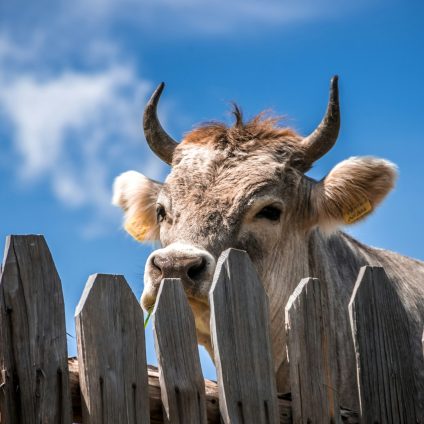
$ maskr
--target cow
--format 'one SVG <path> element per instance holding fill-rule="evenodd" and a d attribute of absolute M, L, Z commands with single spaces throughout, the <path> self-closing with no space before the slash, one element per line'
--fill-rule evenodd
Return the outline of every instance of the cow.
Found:
<path fill-rule="evenodd" d="M 341 226 L 362 220 L 374 210 L 394 186 L 397 173 L 396 166 L 389 161 L 372 157 L 352 157 L 339 163 L 320 182 L 304 175 L 317 160 L 328 152 L 337 140 L 340 124 L 338 80 L 336 75 L 330 83 L 330 96 L 325 115 L 318 127 L 308 136 L 302 137 L 292 129 L 280 126 L 277 118 L 263 112 L 246 122 L 239 107 L 234 105 L 235 122 L 231 127 L 219 122 L 205 123 L 191 130 L 179 144 L 164 131 L 157 116 L 157 105 L 165 84 L 160 84 L 146 106 L 143 120 L 145 136 L 149 146 L 157 156 L 173 168 L 163 184 L 148 178 L 135 171 L 128 171 L 117 177 L 114 183 L 113 203 L 124 210 L 124 228 L 138 241 L 160 241 L 161 246 L 147 258 L 141 304 L 148 311 L 154 304 L 161 281 L 164 277 L 177 277 L 181 279 L 194 315 L 198 341 L 213 356 L 210 331 L 210 311 L 208 296 L 217 260 L 222 251 L 230 247 L 248 251 L 269 298 L 270 328 L 278 391 L 290 390 L 286 352 L 285 307 L 289 297 L 303 277 L 317 277 L 327 285 L 331 294 L 335 320 L 337 368 L 337 388 L 342 405 L 358 410 L 355 359 L 348 314 L 348 304 L 360 267 L 366 265 L 383 266 L 408 315 L 416 379 L 416 389 L 422 403 L 424 390 L 424 367 L 421 343 L 424 319 L 424 263 L 389 251 L 366 246 L 340 230 Z"/>

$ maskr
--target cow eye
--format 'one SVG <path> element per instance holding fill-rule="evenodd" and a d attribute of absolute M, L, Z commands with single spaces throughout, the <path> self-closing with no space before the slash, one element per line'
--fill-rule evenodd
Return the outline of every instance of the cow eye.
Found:
<path fill-rule="evenodd" d="M 281 210 L 278 208 L 274 206 L 267 206 L 262 209 L 256 214 L 256 218 L 264 218 L 272 221 L 276 221 L 279 220 L 281 214 Z"/>
<path fill-rule="evenodd" d="M 157 205 L 156 211 L 157 221 L 159 223 L 163 221 L 166 217 L 166 212 L 164 206 L 160 205 Z"/>

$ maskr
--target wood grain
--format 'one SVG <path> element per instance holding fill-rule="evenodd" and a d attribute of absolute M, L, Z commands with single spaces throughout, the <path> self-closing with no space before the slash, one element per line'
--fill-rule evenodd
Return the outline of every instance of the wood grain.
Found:
<path fill-rule="evenodd" d="M 82 400 L 82 412 L 83 422 L 87 424 L 127 423 L 132 424 L 149 424 L 149 408 L 143 313 L 141 308 L 123 276 L 95 274 L 89 278 L 75 314 L 80 381 Z"/>
<path fill-rule="evenodd" d="M 71 408 L 69 392 L 66 335 L 63 297 L 59 278 L 47 245 L 43 236 L 31 235 L 27 236 L 9 236 L 6 241 L 5 253 L 0 282 L 0 405 L 1 423 L 71 423 Z"/>
<path fill-rule="evenodd" d="M 409 331 L 407 314 L 383 268 L 366 266 L 361 268 L 349 305 L 350 318 L 356 352 L 360 398 L 361 417 L 363 422 L 378 423 L 410 423 L 421 422 L 422 416 L 418 409 L 418 403 L 415 399 L 415 389 Z"/>
<path fill-rule="evenodd" d="M 330 315 L 328 294 L 326 285 L 315 278 L 304 278 L 290 297 L 285 309 L 288 353 L 292 397 L 293 419 L 294 423 L 340 423 L 340 411 L 337 392 L 335 388 L 335 340 L 330 321 Z"/>
<path fill-rule="evenodd" d="M 194 318 L 180 279 L 172 278 L 162 280 L 153 314 L 153 325 L 156 353 L 158 359 L 160 382 L 166 422 L 177 424 L 202 424 L 207 422 L 205 399 L 205 388 L 201 368 L 195 327 Z"/>
<path fill-rule="evenodd" d="M 148 378 L 151 424 L 161 424 L 164 422 L 163 417 L 163 412 L 159 379 L 159 370 L 155 367 L 148 364 Z M 219 424 L 222 422 L 220 418 L 218 386 L 216 382 L 206 379 L 204 381 L 205 386 L 206 398 L 207 420 L 208 424 Z M 79 385 L 78 366 L 77 358 L 69 358 L 70 383 L 73 402 L 73 423 L 82 423 L 81 410 L 81 402 Z M 279 424 L 292 424 L 292 419 L 290 394 L 278 394 L 277 399 L 279 407 Z M 359 424 L 358 413 L 347 409 L 341 408 L 342 423 Z"/>
<path fill-rule="evenodd" d="M 222 253 L 218 261 L 210 294 L 211 318 L 211 329 L 219 389 L 220 408 L 222 417 L 225 423 L 266 424 L 279 422 L 276 386 L 270 340 L 268 302 L 267 296 L 247 253 L 236 249 L 228 249 Z"/>
<path fill-rule="evenodd" d="M 215 338 L 217 348 L 221 347 L 218 357 L 227 351 L 232 353 L 221 363 L 221 389 L 216 382 L 202 379 L 192 341 L 176 331 L 177 335 L 166 335 L 163 340 L 173 340 L 172 357 L 161 370 L 146 366 L 142 310 L 122 276 L 97 275 L 90 278 L 76 312 L 79 359 L 71 358 L 67 367 L 63 301 L 59 279 L 44 239 L 39 236 L 15 236 L 8 238 L 0 280 L 0 423 L 79 423 L 83 421 L 87 423 L 163 423 L 168 421 L 161 399 L 168 399 L 167 387 L 176 387 L 167 383 L 161 391 L 159 374 L 168 374 L 168 381 L 181 383 L 179 364 L 194 357 L 196 397 L 192 400 L 184 400 L 180 412 L 193 407 L 184 405 L 184 401 L 195 405 L 199 387 L 205 387 L 204 399 L 206 414 L 197 422 L 222 423 L 235 411 L 231 423 L 276 422 L 287 424 L 293 422 L 290 394 L 267 395 L 275 389 L 273 374 L 269 356 L 263 360 L 262 345 L 269 343 L 267 299 L 245 252 L 230 250 L 221 258 L 214 284 L 220 279 L 224 281 L 217 299 L 213 328 L 222 328 L 224 339 Z M 166 303 L 171 309 L 163 308 L 163 331 L 159 330 L 161 337 L 175 330 L 175 316 L 189 334 L 195 334 L 185 312 L 180 313 L 187 305 L 180 286 L 170 283 Z M 358 423 L 358 415 L 352 411 L 341 409 L 342 423 Z M 179 361 L 179 347 L 191 345 L 189 352 Z M 273 418 L 272 410 L 262 399 L 271 399 L 278 409 Z M 184 387 L 193 376 L 186 368 L 183 375 Z M 244 320 L 242 334 L 238 333 L 239 323 Z M 225 411 L 227 417 L 221 418 L 220 411 Z M 216 311 L 226 312 L 217 318 Z M 178 417 L 179 422 L 189 422 L 184 418 Z M 72 422 L 71 413 L 70 396 L 72 400 Z M 226 372 L 232 366 L 235 370 Z M 224 407 L 220 398 L 226 401 Z"/>

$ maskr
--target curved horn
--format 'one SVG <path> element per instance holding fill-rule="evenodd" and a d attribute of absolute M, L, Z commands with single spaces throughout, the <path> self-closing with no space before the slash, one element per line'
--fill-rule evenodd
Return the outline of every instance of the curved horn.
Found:
<path fill-rule="evenodd" d="M 338 77 L 337 75 L 332 78 L 330 86 L 330 95 L 326 113 L 318 127 L 308 136 L 303 139 L 302 144 L 304 146 L 306 155 L 306 161 L 311 164 L 328 152 L 334 145 L 338 136 L 340 125 L 340 114 L 338 90 Z"/>
<path fill-rule="evenodd" d="M 157 105 L 165 85 L 162 81 L 152 95 L 144 110 L 143 123 L 145 137 L 152 151 L 161 159 L 168 164 L 172 164 L 172 158 L 174 150 L 178 143 L 165 132 L 160 123 L 157 116 Z"/>

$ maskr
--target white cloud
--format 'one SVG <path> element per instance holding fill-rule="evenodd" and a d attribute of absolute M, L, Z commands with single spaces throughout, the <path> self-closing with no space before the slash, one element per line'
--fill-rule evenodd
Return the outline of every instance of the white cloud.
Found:
<path fill-rule="evenodd" d="M 171 36 L 180 35 L 207 35 L 240 34 L 243 38 L 247 35 L 257 36 L 258 24 L 262 33 L 274 27 L 282 28 L 287 25 L 344 16 L 365 8 L 371 8 L 378 3 L 382 4 L 381 0 L 253 0 L 92 0 L 78 0 L 71 2 L 59 2 L 51 0 L 45 0 L 45 12 L 41 13 L 37 2 L 30 3 L 19 0 L 15 0 L 12 7 L 6 10 L 6 27 L 13 30 L 12 26 L 16 18 L 12 15 L 25 6 L 25 13 L 19 14 L 19 21 L 24 23 L 23 32 L 28 28 L 49 31 L 54 34 L 72 34 L 54 38 L 54 44 L 72 42 L 79 38 L 81 33 L 92 34 L 101 31 L 106 34 L 110 28 L 116 35 L 116 29 L 125 25 L 126 29 L 132 25 L 131 33 L 148 33 L 150 42 L 157 38 L 167 39 Z"/>
<path fill-rule="evenodd" d="M 200 33 L 213 35 L 238 32 L 243 35 L 252 31 L 252 26 L 264 24 L 271 25 L 282 25 L 345 15 L 366 6 L 368 7 L 377 0 L 366 1 L 360 0 L 353 2 L 346 0 L 335 2 L 331 0 L 231 0 L 133 0 L 95 0 L 88 2 L 80 0 L 68 11 L 79 18 L 85 16 L 93 25 L 104 24 L 121 19 L 136 23 L 141 31 L 146 30 L 160 38 L 167 34 L 187 34 Z"/>
<path fill-rule="evenodd" d="M 37 184 L 37 180 L 49 181 L 51 189 L 59 201 L 70 207 L 89 207 L 94 210 L 93 219 L 97 226 L 86 229 L 86 234 L 94 235 L 112 219 L 116 220 L 117 213 L 110 205 L 112 179 L 117 173 L 130 168 L 141 169 L 153 178 L 160 178 L 164 168 L 159 160 L 153 157 L 142 142 L 140 123 L 141 110 L 152 87 L 148 81 L 137 76 L 131 65 L 109 65 L 105 68 L 95 72 L 67 71 L 46 77 L 13 68 L 0 69 L 0 107 L 11 122 L 13 145 L 20 162 L 14 168 L 24 185 Z M 8 47 L 3 49 L 9 56 L 20 51 L 9 43 Z"/>
<path fill-rule="evenodd" d="M 134 83 L 132 75 L 125 68 L 113 68 L 101 73 L 89 75 L 74 73 L 66 73 L 45 81 L 38 80 L 33 76 L 22 75 L 14 78 L 2 87 L 0 98 L 4 108 L 12 119 L 16 129 L 16 141 L 17 149 L 24 159 L 22 176 L 30 178 L 48 170 L 59 161 L 66 141 L 66 132 L 70 130 L 82 130 L 98 121 L 99 115 L 105 112 L 105 107 L 110 107 L 113 103 L 114 98 L 118 96 L 119 88 L 130 83 Z"/>
<path fill-rule="evenodd" d="M 259 24 L 279 25 L 347 13 L 365 1 L 352 2 L 341 0 L 336 4 L 331 0 L 299 0 L 295 2 L 286 0 L 202 0 L 95 0 L 88 2 L 78 0 L 72 3 L 57 4 L 47 26 L 43 16 L 36 13 L 37 20 L 26 32 L 25 45 L 14 44 L 5 29 L 0 35 L 0 111 L 6 115 L 13 129 L 13 146 L 20 162 L 15 168 L 21 181 L 26 184 L 49 180 L 51 190 L 62 203 L 74 208 L 91 207 L 95 212 L 96 229 L 91 228 L 88 233 L 95 234 L 103 221 L 115 213 L 109 204 L 111 183 L 114 175 L 127 169 L 140 169 L 153 178 L 160 178 L 164 168 L 143 144 L 140 126 L 140 114 L 148 94 L 153 87 L 146 79 L 140 77 L 115 43 L 106 38 L 85 37 L 89 34 L 107 33 L 107 28 L 123 24 L 135 24 L 138 30 L 146 32 L 149 40 L 153 37 L 169 38 L 171 34 L 226 34 L 230 32 L 244 34 Z M 89 70 L 63 69 L 63 59 L 69 52 Z M 81 39 L 91 39 L 90 43 L 80 44 L 75 41 L 82 34 Z M 20 32 L 9 26 L 10 35 Z M 75 42 L 79 48 L 75 53 Z"/>

